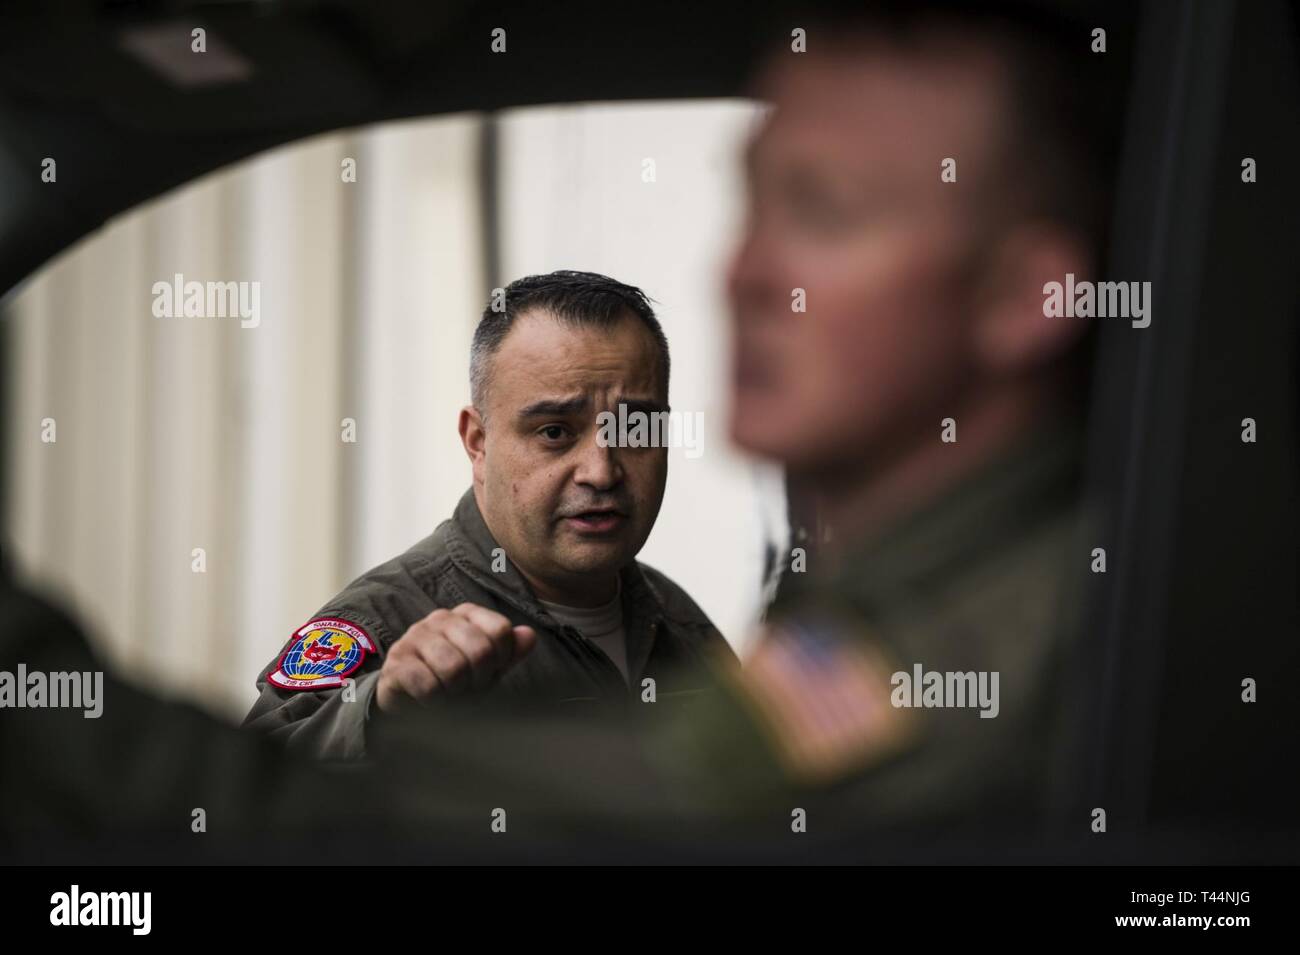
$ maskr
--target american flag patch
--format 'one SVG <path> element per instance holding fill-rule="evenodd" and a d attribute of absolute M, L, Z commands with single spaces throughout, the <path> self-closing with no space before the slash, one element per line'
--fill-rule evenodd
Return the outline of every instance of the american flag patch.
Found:
<path fill-rule="evenodd" d="M 838 625 L 822 621 L 784 620 L 768 628 L 739 678 L 742 690 L 755 707 L 786 770 L 803 783 L 826 783 L 876 763 L 902 746 L 912 734 L 915 720 L 910 711 L 897 709 L 891 703 L 891 676 L 895 669 L 881 648 Z"/>

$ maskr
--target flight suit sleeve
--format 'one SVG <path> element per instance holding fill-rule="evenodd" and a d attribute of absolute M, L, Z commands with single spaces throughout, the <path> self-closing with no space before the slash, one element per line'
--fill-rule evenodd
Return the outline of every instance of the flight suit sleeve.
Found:
<path fill-rule="evenodd" d="M 260 696 L 244 720 L 243 727 L 262 733 L 301 754 L 320 759 L 354 760 L 366 756 L 366 730 L 373 713 L 378 679 L 385 650 L 393 639 L 376 619 L 362 617 L 350 609 L 331 611 L 327 609 L 315 615 L 310 622 L 297 632 L 261 673 L 257 681 Z M 341 676 L 329 678 L 330 686 L 318 689 L 307 686 L 283 685 L 304 682 L 289 678 L 300 674 L 287 660 L 301 659 L 290 655 L 296 650 L 301 651 L 305 632 L 319 621 L 334 621 L 355 626 L 369 639 L 373 649 L 363 651 L 355 669 L 347 670 L 349 662 L 345 657 Z"/>

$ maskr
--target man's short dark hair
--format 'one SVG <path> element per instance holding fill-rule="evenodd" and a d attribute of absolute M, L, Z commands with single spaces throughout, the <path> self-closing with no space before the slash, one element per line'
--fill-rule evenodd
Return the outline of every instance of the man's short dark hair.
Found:
<path fill-rule="evenodd" d="M 660 381 L 666 396 L 670 367 L 668 343 L 647 296 L 640 289 L 596 273 L 562 270 L 547 274 L 523 277 L 505 286 L 503 303 L 497 296 L 485 309 L 475 331 L 471 348 L 470 369 L 471 400 L 480 413 L 484 413 L 490 361 L 518 317 L 529 312 L 546 312 L 559 321 L 576 326 L 611 328 L 632 313 L 648 329 L 658 348 Z"/>

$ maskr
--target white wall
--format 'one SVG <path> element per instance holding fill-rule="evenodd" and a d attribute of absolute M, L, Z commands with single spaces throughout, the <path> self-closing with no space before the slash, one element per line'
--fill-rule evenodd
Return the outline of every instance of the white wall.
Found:
<path fill-rule="evenodd" d="M 502 208 L 507 211 L 501 238 L 502 268 L 508 278 L 566 268 L 600 272 L 643 289 L 654 301 L 669 342 L 672 361 L 671 404 L 674 410 L 704 413 L 703 456 L 688 460 L 681 451 L 670 452 L 669 481 L 661 516 L 640 558 L 684 585 L 734 645 L 741 644 L 758 607 L 762 559 L 758 466 L 733 451 L 726 442 L 727 344 L 722 269 L 740 223 L 743 196 L 739 154 L 760 107 L 747 101 L 702 101 L 667 104 L 597 104 L 536 108 L 505 113 L 500 141 L 503 160 Z M 646 181 L 647 160 L 653 160 L 654 181 Z"/>

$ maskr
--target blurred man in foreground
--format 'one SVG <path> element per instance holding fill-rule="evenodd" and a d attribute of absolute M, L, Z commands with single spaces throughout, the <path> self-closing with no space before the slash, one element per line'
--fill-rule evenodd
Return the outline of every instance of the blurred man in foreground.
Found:
<path fill-rule="evenodd" d="M 879 16 L 810 35 L 810 53 L 773 56 L 762 74 L 758 90 L 776 109 L 747 152 L 750 222 L 729 273 L 735 345 L 732 435 L 741 446 L 786 464 L 794 521 L 813 530 L 803 546 L 804 573 L 786 573 L 771 615 L 772 631 L 748 665 L 748 683 L 772 719 L 775 746 L 793 772 L 813 778 L 840 777 L 897 753 L 897 764 L 864 777 L 863 807 L 881 820 L 1031 811 L 1043 801 L 1060 696 L 1059 671 L 1075 592 L 1088 574 L 1089 552 L 1076 537 L 1087 318 L 1047 317 L 1043 298 L 1050 283 L 1094 278 L 1109 201 L 1113 141 L 1103 85 L 1073 72 L 1086 45 L 1081 35 L 1057 45 L 1010 24 L 921 12 Z"/>

